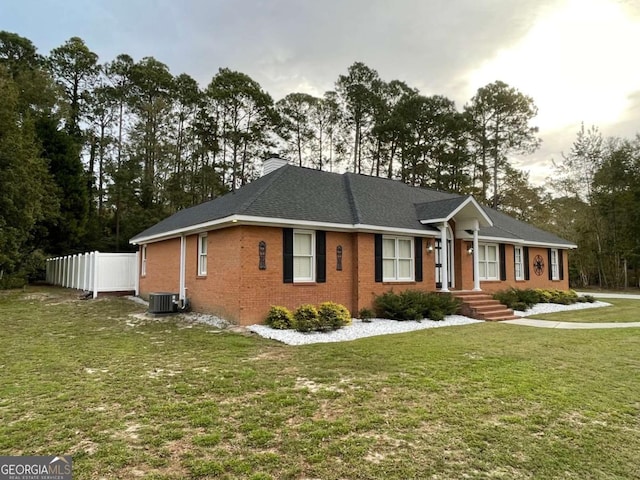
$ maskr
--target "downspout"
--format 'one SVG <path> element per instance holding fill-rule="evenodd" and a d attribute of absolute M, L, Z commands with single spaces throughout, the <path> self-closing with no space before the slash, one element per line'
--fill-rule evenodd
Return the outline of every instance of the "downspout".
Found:
<path fill-rule="evenodd" d="M 140 285 L 141 263 L 141 246 L 139 246 L 137 251 L 136 252 L 136 256 L 135 279 L 135 296 L 139 296 L 140 294 Z"/>
<path fill-rule="evenodd" d="M 179 286 L 179 298 L 183 306 L 186 299 L 186 280 L 185 282 L 186 274 L 186 239 L 183 234 L 180 238 L 180 263 Z"/>

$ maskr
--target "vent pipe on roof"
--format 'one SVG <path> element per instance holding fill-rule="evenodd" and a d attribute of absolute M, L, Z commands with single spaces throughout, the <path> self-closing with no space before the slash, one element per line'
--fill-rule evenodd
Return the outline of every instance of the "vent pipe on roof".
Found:
<path fill-rule="evenodd" d="M 263 170 L 262 177 L 288 164 L 287 160 L 276 157 L 273 157 L 263 161 Z"/>

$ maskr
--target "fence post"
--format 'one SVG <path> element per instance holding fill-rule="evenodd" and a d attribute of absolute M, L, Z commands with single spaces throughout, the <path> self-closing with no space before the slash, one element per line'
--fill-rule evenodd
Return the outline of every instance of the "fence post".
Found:
<path fill-rule="evenodd" d="M 73 271 L 72 282 L 71 287 L 75 289 L 77 288 L 77 282 L 78 272 L 80 268 L 79 256 L 76 254 L 74 255 L 73 256 Z"/>
<path fill-rule="evenodd" d="M 81 286 L 81 278 L 83 267 L 83 255 L 78 253 L 77 266 L 76 279 L 76 283 L 75 288 L 80 290 Z"/>
<path fill-rule="evenodd" d="M 97 298 L 98 294 L 99 286 L 99 279 L 98 275 L 99 267 L 99 253 L 100 252 L 96 251 L 93 253 L 94 257 L 94 270 L 93 295 L 93 299 Z"/>
<path fill-rule="evenodd" d="M 84 261 L 83 280 L 83 291 L 88 291 L 88 281 L 90 269 L 90 262 L 89 258 L 88 253 L 84 253 L 83 256 Z"/>

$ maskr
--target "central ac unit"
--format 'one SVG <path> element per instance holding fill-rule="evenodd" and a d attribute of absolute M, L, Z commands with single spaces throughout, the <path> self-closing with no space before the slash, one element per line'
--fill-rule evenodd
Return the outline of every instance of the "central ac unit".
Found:
<path fill-rule="evenodd" d="M 178 311 L 178 299 L 179 295 L 176 293 L 149 293 L 149 305 L 148 312 L 151 314 L 157 314 L 174 313 Z"/>

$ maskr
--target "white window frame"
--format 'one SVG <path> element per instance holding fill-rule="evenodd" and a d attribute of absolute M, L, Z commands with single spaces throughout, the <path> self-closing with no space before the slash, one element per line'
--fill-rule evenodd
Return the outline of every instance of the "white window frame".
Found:
<path fill-rule="evenodd" d="M 388 236 L 384 235 L 382 239 L 383 245 L 383 256 L 382 260 L 383 264 L 383 282 L 406 282 L 415 280 L 415 253 L 414 238 L 412 237 L 394 236 Z M 399 242 L 407 240 L 410 244 L 410 257 L 399 257 Z M 385 256 L 384 251 L 384 244 L 385 240 L 393 240 L 395 243 L 393 256 Z M 399 266 L 400 262 L 406 262 L 410 261 L 409 276 L 407 277 L 400 277 L 399 273 L 400 271 Z M 393 260 L 393 272 L 389 272 L 385 267 L 385 260 Z"/>
<path fill-rule="evenodd" d="M 480 252 L 478 252 L 478 273 L 480 281 L 493 281 L 500 280 L 500 250 L 498 244 L 488 243 L 483 243 L 479 244 L 478 249 L 484 251 L 484 261 L 480 256 Z M 490 247 L 495 248 L 496 252 L 496 258 L 495 262 L 488 261 L 489 256 L 488 251 Z M 489 264 L 493 263 L 495 263 L 495 267 L 496 277 L 490 277 L 486 275 L 489 270 Z M 485 273 L 484 277 L 480 275 L 480 271 L 483 263 L 485 267 L 484 269 Z"/>
<path fill-rule="evenodd" d="M 514 273 L 516 281 L 520 281 L 525 280 L 524 253 L 524 248 L 521 246 L 514 246 Z"/>
<path fill-rule="evenodd" d="M 558 249 L 552 248 L 551 251 L 551 266 L 550 264 L 551 272 L 551 278 L 554 282 L 560 280 L 559 269 L 559 258 Z"/>
<path fill-rule="evenodd" d="M 315 252 L 316 254 L 315 231 L 311 230 L 293 230 L 293 283 L 304 283 L 315 282 L 316 259 Z M 307 236 L 311 238 L 310 246 L 311 250 L 310 254 L 306 254 L 296 253 L 296 239 L 303 236 Z M 310 276 L 296 276 L 296 259 L 300 260 L 305 259 L 310 262 L 309 268 L 310 272 Z"/>
<path fill-rule="evenodd" d="M 198 264 L 197 268 L 198 276 L 207 276 L 207 265 L 208 261 L 207 257 L 208 249 L 208 237 L 207 233 L 202 233 L 198 235 Z"/>
<path fill-rule="evenodd" d="M 147 245 L 145 244 L 141 246 L 141 273 L 140 271 L 141 276 L 146 276 L 147 264 Z"/>

